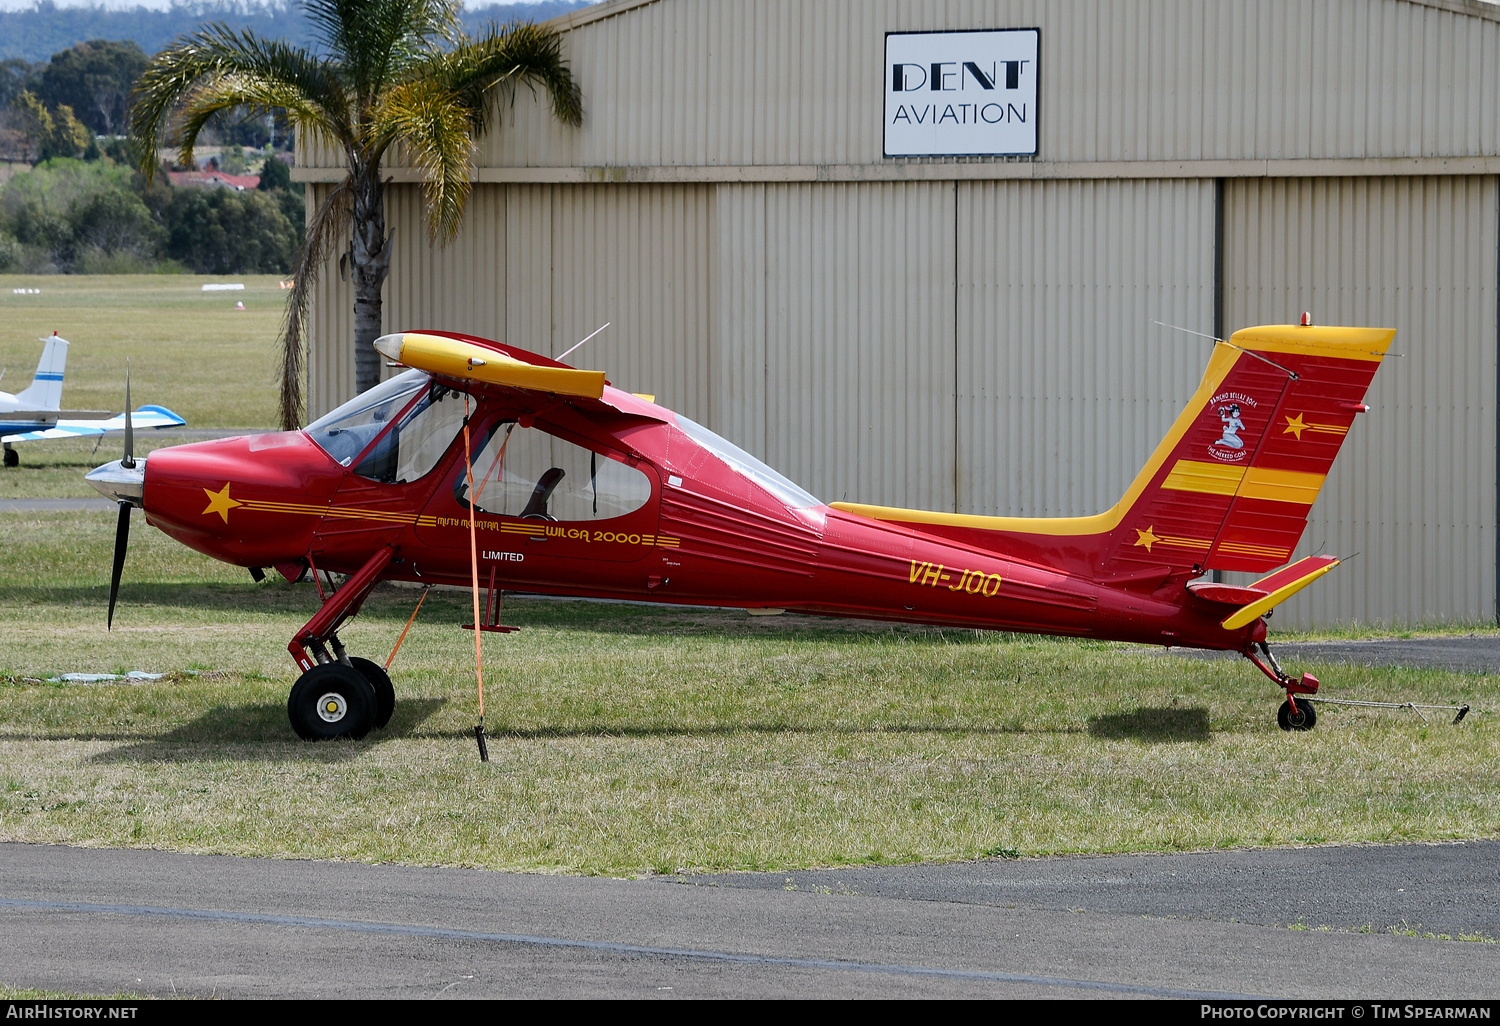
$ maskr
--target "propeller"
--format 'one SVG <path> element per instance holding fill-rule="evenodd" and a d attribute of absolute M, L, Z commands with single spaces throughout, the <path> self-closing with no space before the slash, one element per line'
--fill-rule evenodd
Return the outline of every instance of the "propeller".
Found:
<path fill-rule="evenodd" d="M 112 630 L 112 619 L 116 604 L 128 543 L 131 510 L 133 503 L 127 497 L 118 500 L 118 513 L 107 616 L 107 630 Z M 127 357 L 125 400 L 124 453 L 119 465 L 126 471 L 134 471 L 137 466 L 133 453 L 133 433 L 131 408 L 129 362 Z"/>
<path fill-rule="evenodd" d="M 106 497 L 118 503 L 118 514 L 108 606 L 107 629 L 111 629 L 128 542 L 130 511 L 133 506 L 144 506 L 144 458 L 137 462 L 133 452 L 133 429 L 131 408 L 129 363 L 127 358 L 125 396 L 124 429 L 124 453 L 120 460 L 98 467 L 86 475 L 86 480 Z"/>

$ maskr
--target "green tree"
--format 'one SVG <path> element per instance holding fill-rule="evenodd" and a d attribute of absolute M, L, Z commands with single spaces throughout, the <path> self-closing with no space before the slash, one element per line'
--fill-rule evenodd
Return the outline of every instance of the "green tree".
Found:
<path fill-rule="evenodd" d="M 67 104 L 94 134 L 118 135 L 124 127 L 130 93 L 136 80 L 147 64 L 146 54 L 135 42 L 95 39 L 55 54 L 41 73 L 37 91 L 40 98 L 52 109 Z"/>
<path fill-rule="evenodd" d="M 271 155 L 265 160 L 261 170 L 258 189 L 267 192 L 275 199 L 283 213 L 300 234 L 305 226 L 305 187 L 303 183 L 291 181 L 289 164 Z"/>
<path fill-rule="evenodd" d="M 198 274 L 286 273 L 292 264 L 298 241 L 295 231 L 270 195 L 253 190 L 241 192 L 230 188 L 176 188 L 162 214 L 169 234 L 167 254 Z"/>
<path fill-rule="evenodd" d="M 580 92 L 561 55 L 558 35 L 530 24 L 512 24 L 471 39 L 459 29 L 456 0 L 305 0 L 304 9 L 320 42 L 318 54 L 219 24 L 191 34 L 156 56 L 140 78 L 128 122 L 146 174 L 154 174 L 156 150 L 171 136 L 180 135 L 182 160 L 189 162 L 198 133 L 218 113 L 243 107 L 262 116 L 280 107 L 298 132 L 299 147 L 313 139 L 341 153 L 347 174 L 318 206 L 297 255 L 283 339 L 281 419 L 288 430 L 301 421 L 303 345 L 307 299 L 327 258 L 348 231 L 347 262 L 355 289 L 354 348 L 357 390 L 371 387 L 379 380 L 380 358 L 370 345 L 381 333 L 381 290 L 390 268 L 390 241 L 386 229 L 382 163 L 395 146 L 422 171 L 429 233 L 443 243 L 457 232 L 470 187 L 476 139 L 494 123 L 502 106 L 495 94 L 512 92 L 519 83 L 547 91 L 554 115 L 568 125 L 582 123 Z"/>
<path fill-rule="evenodd" d="M 50 111 L 36 95 L 28 91 L 22 91 L 12 102 L 12 108 L 16 113 L 19 129 L 30 145 L 36 160 L 43 161 L 56 157 L 70 158 L 78 156 L 93 138 L 87 128 L 77 120 L 71 107 L 62 104 Z"/>
<path fill-rule="evenodd" d="M 57 158 L 42 163 L 29 173 L 15 176 L 0 189 L 0 230 L 14 238 L 23 251 L 14 251 L 13 260 L 22 258 L 32 271 L 155 270 L 159 263 L 159 253 L 167 235 L 135 188 L 139 180 L 128 169 L 103 162 L 88 163 L 72 159 Z"/>
<path fill-rule="evenodd" d="M 18 58 L 8 58 L 0 62 L 0 105 L 9 105 L 20 92 L 29 89 L 35 90 L 35 81 L 45 65 L 34 65 Z"/>

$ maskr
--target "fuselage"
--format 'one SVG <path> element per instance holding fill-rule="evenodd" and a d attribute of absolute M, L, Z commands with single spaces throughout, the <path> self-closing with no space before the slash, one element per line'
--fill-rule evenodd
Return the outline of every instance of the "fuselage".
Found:
<path fill-rule="evenodd" d="M 149 522 L 186 545 L 233 565 L 276 568 L 293 578 L 307 566 L 350 575 L 386 546 L 397 552 L 382 578 L 467 586 L 472 581 L 470 520 L 480 582 L 523 592 L 703 605 L 793 610 L 815 614 L 1235 650 L 1245 649 L 1255 628 L 1223 629 L 1224 608 L 1198 598 L 1185 587 L 1193 572 L 1110 585 L 1095 578 L 1086 557 L 1060 549 L 1057 560 L 1039 558 L 1037 547 L 941 536 L 922 527 L 873 519 L 820 504 L 729 444 L 652 403 L 610 388 L 607 411 L 558 403 L 545 410 L 514 389 L 477 389 L 466 458 L 463 431 L 454 435 L 429 470 L 409 481 L 375 456 L 382 434 L 369 425 L 238 437 L 156 450 L 146 461 L 143 504 Z M 494 470 L 503 477 L 516 426 L 547 435 L 555 463 L 566 464 L 565 446 L 588 457 L 569 474 L 556 470 L 578 493 L 571 500 L 549 490 L 538 507 L 503 510 Z M 633 498 L 600 511 L 600 480 L 620 480 Z M 534 473 L 518 494 L 547 491 Z"/>

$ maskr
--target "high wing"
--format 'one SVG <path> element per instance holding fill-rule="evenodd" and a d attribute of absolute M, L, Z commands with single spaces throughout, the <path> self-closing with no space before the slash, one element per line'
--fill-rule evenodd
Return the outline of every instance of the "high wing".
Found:
<path fill-rule="evenodd" d="M 126 417 L 123 413 L 108 419 L 94 420 L 60 419 L 51 427 L 0 436 L 0 440 L 6 443 L 91 436 L 124 429 Z M 131 425 L 134 430 L 153 429 L 181 426 L 185 424 L 185 420 L 167 408 L 149 404 L 139 408 L 131 414 Z"/>
<path fill-rule="evenodd" d="M 664 411 L 649 398 L 613 388 L 601 371 L 579 369 L 532 352 L 485 339 L 452 332 L 425 330 L 388 335 L 376 340 L 375 347 L 391 362 L 423 371 L 459 385 L 476 382 L 534 394 L 537 405 L 547 405 L 547 396 L 564 397 L 567 404 L 581 408 L 595 407 L 665 421 Z"/>

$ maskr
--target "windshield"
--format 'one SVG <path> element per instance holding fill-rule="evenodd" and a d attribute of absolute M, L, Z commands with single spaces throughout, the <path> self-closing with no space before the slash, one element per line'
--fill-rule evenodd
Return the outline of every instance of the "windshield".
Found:
<path fill-rule="evenodd" d="M 821 505 L 820 500 L 787 478 L 737 446 L 708 429 L 680 414 L 675 414 L 678 426 L 699 444 L 713 453 L 737 472 L 750 479 L 792 508 L 807 508 Z"/>
<path fill-rule="evenodd" d="M 409 370 L 382 383 L 344 404 L 306 428 L 306 433 L 337 462 L 346 467 L 365 449 L 386 426 L 430 380 L 427 374 L 418 370 Z"/>

